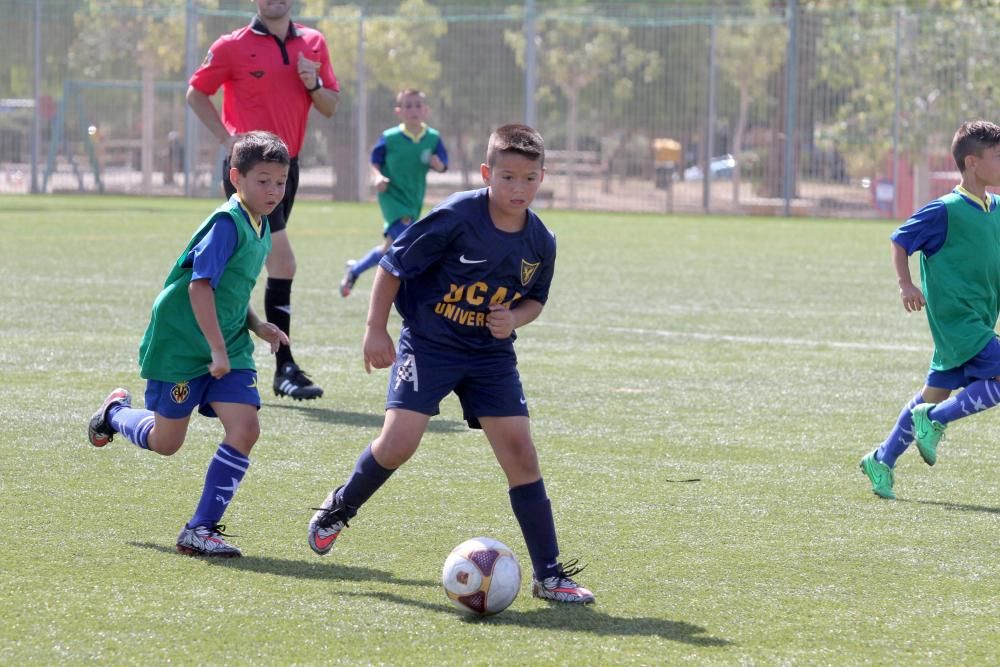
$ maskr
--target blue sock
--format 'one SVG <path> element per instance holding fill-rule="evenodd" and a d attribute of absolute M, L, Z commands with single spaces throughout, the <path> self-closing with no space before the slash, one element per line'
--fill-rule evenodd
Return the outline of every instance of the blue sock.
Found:
<path fill-rule="evenodd" d="M 354 516 L 359 508 L 384 484 L 395 471 L 395 469 L 387 469 L 380 465 L 374 458 L 370 443 L 357 459 L 353 472 L 341 491 L 340 496 L 347 508 L 350 517 Z"/>
<path fill-rule="evenodd" d="M 356 263 L 352 269 L 352 273 L 356 276 L 358 276 L 367 270 L 377 265 L 383 255 L 382 245 L 381 244 L 374 247 L 361 259 Z"/>
<path fill-rule="evenodd" d="M 108 413 L 108 422 L 115 431 L 121 434 L 132 443 L 143 449 L 148 449 L 148 437 L 155 423 L 155 414 L 149 410 L 125 407 L 120 405 L 111 407 Z"/>
<path fill-rule="evenodd" d="M 187 525 L 192 528 L 198 526 L 214 526 L 219 523 L 251 463 L 247 457 L 227 444 L 221 443 L 207 470 L 202 496 L 194 515 Z"/>
<path fill-rule="evenodd" d="M 887 438 L 878 449 L 875 456 L 877 460 L 891 467 L 895 465 L 897 458 L 912 444 L 914 437 L 911 411 L 914 407 L 924 402 L 921 391 L 902 409 L 894 427 Z"/>
<path fill-rule="evenodd" d="M 928 412 L 928 417 L 943 424 L 948 423 L 990 408 L 1000 403 L 1000 382 L 992 379 L 972 381 L 964 390 L 939 404 Z"/>
<path fill-rule="evenodd" d="M 539 478 L 537 482 L 514 487 L 509 490 L 511 505 L 515 516 L 520 525 L 531 560 L 535 577 L 540 580 L 556 574 L 557 570 L 558 547 L 551 505 L 546 493 L 543 480 Z"/>

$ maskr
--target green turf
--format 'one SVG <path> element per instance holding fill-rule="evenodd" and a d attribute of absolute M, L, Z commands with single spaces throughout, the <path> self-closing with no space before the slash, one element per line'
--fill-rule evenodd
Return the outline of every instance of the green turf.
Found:
<path fill-rule="evenodd" d="M 579 580 L 598 595 L 592 609 L 553 607 L 532 599 L 526 582 L 510 610 L 485 621 L 469 620 L 451 606 L 438 585 L 441 564 L 453 545 L 479 534 L 501 539 L 528 563 L 499 469 L 481 435 L 464 429 L 456 399 L 447 400 L 415 457 L 371 500 L 325 559 L 309 552 L 304 533 L 312 508 L 347 475 L 358 453 L 380 428 L 386 373 L 364 374 L 359 353 L 371 274 L 346 301 L 335 292 L 344 261 L 375 244 L 380 226 L 374 207 L 297 202 L 290 231 L 299 261 L 292 335 L 298 360 L 328 392 L 318 403 L 291 403 L 263 390 L 262 430 L 251 469 L 225 520 L 246 557 L 215 563 L 174 554 L 174 538 L 196 504 L 205 469 L 222 433 L 216 421 L 196 417 L 184 448 L 171 459 L 140 451 L 119 439 L 101 451 L 86 444 L 86 420 L 111 388 L 122 384 L 142 396 L 134 355 L 154 297 L 171 262 L 214 202 L 176 199 L 2 197 L 0 289 L 0 527 L 0 664 L 113 663 L 152 664 L 981 664 L 997 660 L 996 618 L 1000 609 L 996 538 L 1000 510 L 996 413 L 953 424 L 933 470 L 912 449 L 897 465 L 896 502 L 878 500 L 856 464 L 882 437 L 920 384 L 930 351 L 924 316 L 906 314 L 899 302 L 888 254 L 888 222 L 691 218 L 547 212 L 544 218 L 559 236 L 559 261 L 549 307 L 519 338 L 520 367 L 533 413 L 533 428 L 565 555 L 590 564 Z M 263 386 L 274 364 L 258 349 Z"/>

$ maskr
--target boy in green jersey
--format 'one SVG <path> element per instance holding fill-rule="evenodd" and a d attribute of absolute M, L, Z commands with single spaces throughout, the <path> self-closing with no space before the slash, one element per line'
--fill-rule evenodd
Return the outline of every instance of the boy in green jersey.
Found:
<path fill-rule="evenodd" d="M 925 385 L 904 408 L 887 440 L 861 460 L 860 467 L 871 483 L 873 492 L 883 498 L 894 499 L 894 467 L 896 460 L 914 440 L 924 461 L 931 466 L 936 462 L 938 444 L 948 423 L 1000 404 L 1000 345 L 995 330 L 1000 310 L 1000 197 L 986 191 L 988 187 L 1000 187 L 1000 126 L 986 120 L 963 123 L 954 136 L 951 151 L 963 178 L 953 191 L 925 205 L 892 234 L 892 256 L 904 308 L 908 313 L 925 309 L 935 347 Z M 909 269 L 908 256 L 920 251 L 921 289 L 914 286 Z M 963 390 L 949 399 L 957 389 Z"/>
<path fill-rule="evenodd" d="M 448 156 L 439 132 L 425 123 L 428 113 L 425 95 L 416 89 L 406 89 L 397 94 L 395 113 L 402 123 L 383 132 L 371 154 L 371 172 L 383 218 L 383 242 L 375 246 L 361 260 L 350 260 L 346 263 L 344 276 L 340 284 L 340 293 L 343 298 L 348 296 L 361 273 L 377 265 L 392 243 L 410 223 L 419 218 L 426 191 L 426 176 L 429 169 L 441 173 L 447 170 Z"/>
<path fill-rule="evenodd" d="M 261 431 L 257 414 L 260 404 L 250 331 L 269 343 L 272 354 L 289 339 L 276 325 L 261 320 L 250 305 L 251 294 L 272 245 L 267 216 L 283 199 L 290 161 L 286 145 L 276 136 L 267 132 L 251 132 L 239 137 L 232 150 L 230 176 L 237 192 L 200 225 L 173 266 L 157 299 L 139 350 L 140 375 L 147 380 L 144 409 L 132 408 L 130 392 L 120 388 L 111 393 L 90 420 L 88 434 L 92 446 L 104 447 L 117 432 L 141 448 L 169 457 L 183 445 L 192 412 L 197 408 L 203 415 L 220 418 L 226 434 L 208 467 L 203 492 L 193 517 L 183 527 L 176 542 L 179 553 L 223 557 L 241 556 L 240 550 L 223 539 L 225 526 L 219 523 L 249 466 L 249 454 Z"/>

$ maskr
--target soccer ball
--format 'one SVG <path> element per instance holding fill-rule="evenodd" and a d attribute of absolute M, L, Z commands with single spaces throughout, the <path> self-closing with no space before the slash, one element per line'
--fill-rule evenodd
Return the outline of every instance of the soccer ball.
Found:
<path fill-rule="evenodd" d="M 442 583 L 449 600 L 457 607 L 463 611 L 482 616 L 497 614 L 507 608 L 518 595 L 521 581 L 520 565 L 514 553 L 503 543 L 487 537 L 478 537 L 465 541 L 454 548 L 444 563 L 442 575 Z"/>

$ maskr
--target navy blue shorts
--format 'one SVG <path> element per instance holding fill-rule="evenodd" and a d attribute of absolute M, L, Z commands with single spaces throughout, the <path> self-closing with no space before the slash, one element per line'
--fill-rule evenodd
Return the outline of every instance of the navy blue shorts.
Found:
<path fill-rule="evenodd" d="M 516 356 L 512 349 L 487 353 L 465 352 L 449 347 L 444 347 L 411 335 L 404 329 L 400 336 L 396 359 L 389 376 L 386 409 L 400 408 L 431 416 L 438 415 L 440 402 L 453 390 L 458 397 L 463 409 L 463 417 L 471 428 L 481 428 L 479 417 L 530 416 L 517 369 Z"/>
<path fill-rule="evenodd" d="M 1000 341 L 995 337 L 974 357 L 960 366 L 943 371 L 929 370 L 925 384 L 930 387 L 956 390 L 964 387 L 976 380 L 993 378 L 1000 376 Z"/>
<path fill-rule="evenodd" d="M 412 218 L 406 217 L 396 220 L 387 227 L 383 234 L 384 237 L 394 240 L 399 237 L 412 222 Z"/>
<path fill-rule="evenodd" d="M 257 385 L 257 372 L 246 368 L 231 371 L 218 380 L 207 373 L 189 381 L 176 383 L 148 379 L 145 394 L 145 408 L 165 417 L 173 419 L 188 417 L 197 407 L 201 414 L 211 418 L 217 416 L 209 403 L 220 402 L 247 404 L 260 408 L 260 397 Z"/>

